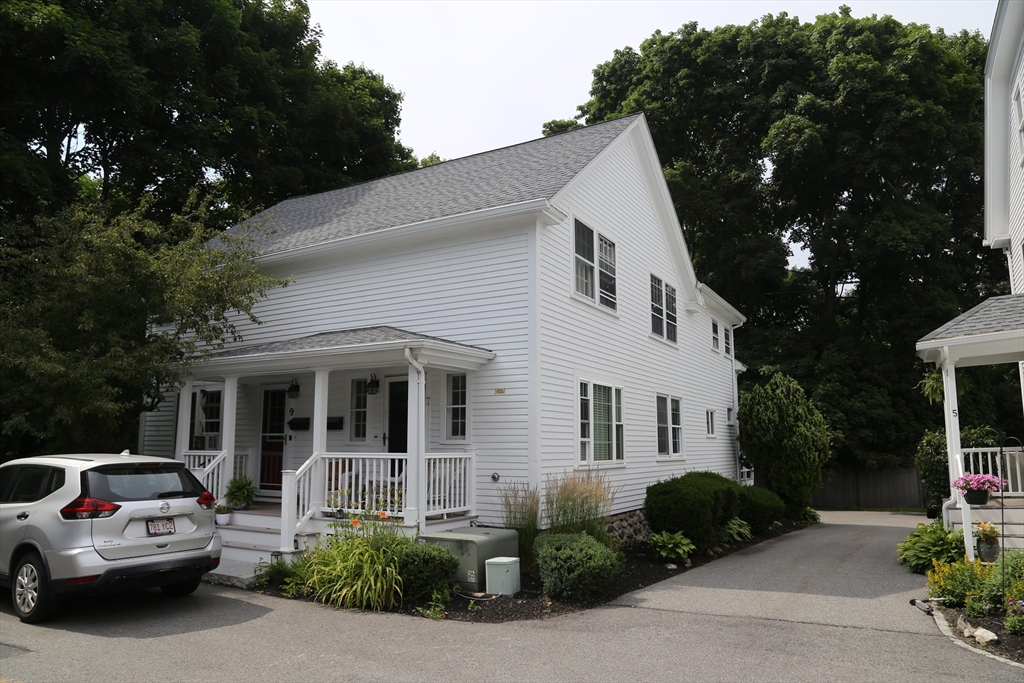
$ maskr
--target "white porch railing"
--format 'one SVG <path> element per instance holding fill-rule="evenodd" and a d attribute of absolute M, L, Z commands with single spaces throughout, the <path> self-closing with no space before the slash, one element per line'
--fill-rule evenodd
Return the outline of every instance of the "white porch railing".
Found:
<path fill-rule="evenodd" d="M 1018 448 L 1004 449 L 1001 458 L 999 448 L 995 447 L 962 449 L 962 469 L 964 474 L 992 474 L 1009 482 L 1004 492 L 992 494 L 1013 497 L 1024 497 L 1024 450 Z"/>
<path fill-rule="evenodd" d="M 406 454 L 362 454 L 358 455 L 329 453 L 322 456 L 325 470 L 323 498 L 326 510 L 338 510 L 355 515 L 370 511 L 381 511 L 400 516 L 404 511 L 405 503 L 408 499 L 407 465 L 408 458 Z"/>
<path fill-rule="evenodd" d="M 224 497 L 231 474 L 228 470 L 227 451 L 185 451 L 183 455 L 187 467 L 218 500 Z"/>
<path fill-rule="evenodd" d="M 315 489 L 315 478 L 322 455 L 316 452 L 297 470 L 282 470 L 281 525 L 281 552 L 292 551 L 295 535 L 312 516 L 316 512 Z"/>
<path fill-rule="evenodd" d="M 426 459 L 426 490 L 425 515 L 430 516 L 453 513 L 470 512 L 472 508 L 473 482 L 473 456 L 469 454 L 427 454 Z"/>

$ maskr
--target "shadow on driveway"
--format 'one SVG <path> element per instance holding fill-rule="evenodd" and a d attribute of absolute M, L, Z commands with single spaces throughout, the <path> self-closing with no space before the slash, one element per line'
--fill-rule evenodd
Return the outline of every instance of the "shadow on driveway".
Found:
<path fill-rule="evenodd" d="M 106 638 L 146 639 L 209 630 L 241 624 L 261 618 L 273 610 L 246 601 L 218 594 L 204 584 L 193 595 L 181 598 L 169 598 L 157 589 L 98 596 L 75 596 L 64 600 L 51 620 L 38 625 L 39 628 L 67 631 Z M 0 602 L 0 613 L 14 615 L 9 591 L 5 591 L 5 596 Z"/>

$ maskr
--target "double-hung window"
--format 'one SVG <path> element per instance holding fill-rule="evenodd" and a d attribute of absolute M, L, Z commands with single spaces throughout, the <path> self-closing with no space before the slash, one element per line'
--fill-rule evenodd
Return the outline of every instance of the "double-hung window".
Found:
<path fill-rule="evenodd" d="M 622 411 L 622 388 L 581 380 L 579 384 L 579 416 L 580 420 L 579 443 L 580 463 L 585 464 L 624 461 L 624 431 Z"/>
<path fill-rule="evenodd" d="M 213 391 L 201 390 L 193 394 L 192 399 L 191 442 L 193 450 L 219 450 L 220 446 L 222 390 Z"/>
<path fill-rule="evenodd" d="M 664 457 L 680 457 L 683 452 L 683 441 L 681 419 L 681 399 L 675 397 L 658 395 L 656 399 L 656 407 L 658 454 Z"/>
<path fill-rule="evenodd" d="M 732 332 L 730 326 L 723 326 L 724 353 L 727 357 L 732 355 Z"/>
<path fill-rule="evenodd" d="M 712 319 L 712 346 L 713 350 L 718 351 L 720 350 L 720 331 L 719 324 L 717 320 Z"/>
<path fill-rule="evenodd" d="M 446 439 L 451 440 L 465 440 L 467 431 L 467 374 L 449 374 L 447 378 L 446 395 Z"/>
<path fill-rule="evenodd" d="M 710 437 L 714 437 L 716 434 L 716 427 L 715 410 L 706 410 L 706 436 Z"/>
<path fill-rule="evenodd" d="M 662 337 L 674 343 L 677 339 L 676 290 L 656 276 L 651 275 L 651 286 L 652 334 Z"/>
<path fill-rule="evenodd" d="M 363 441 L 366 439 L 367 425 L 367 380 L 363 379 L 356 379 L 352 381 L 352 388 L 350 418 L 351 429 L 350 436 L 350 440 L 357 441 Z"/>
<path fill-rule="evenodd" d="M 616 280 L 616 259 L 614 242 L 590 228 L 578 220 L 575 220 L 575 292 L 604 306 L 613 310 L 617 309 Z"/>

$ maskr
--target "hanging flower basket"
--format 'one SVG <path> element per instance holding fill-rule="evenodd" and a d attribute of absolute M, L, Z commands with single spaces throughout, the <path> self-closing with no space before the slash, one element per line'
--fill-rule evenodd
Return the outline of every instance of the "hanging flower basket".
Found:
<path fill-rule="evenodd" d="M 965 501 L 968 505 L 977 506 L 982 506 L 987 504 L 989 499 L 990 494 L 988 490 L 980 489 L 970 489 L 962 493 Z"/>
<path fill-rule="evenodd" d="M 965 502 L 969 505 L 985 505 L 988 501 L 990 492 L 998 492 L 1008 482 L 995 476 L 986 474 L 967 474 L 951 483 L 951 488 L 957 489 L 963 494 Z"/>

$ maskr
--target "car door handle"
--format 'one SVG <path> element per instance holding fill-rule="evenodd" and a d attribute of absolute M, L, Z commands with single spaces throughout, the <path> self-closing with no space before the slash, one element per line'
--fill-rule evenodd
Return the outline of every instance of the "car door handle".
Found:
<path fill-rule="evenodd" d="M 28 519 L 30 513 L 26 512 L 22 512 L 16 516 L 16 519 L 20 521 L 24 521 L 24 520 Z"/>

